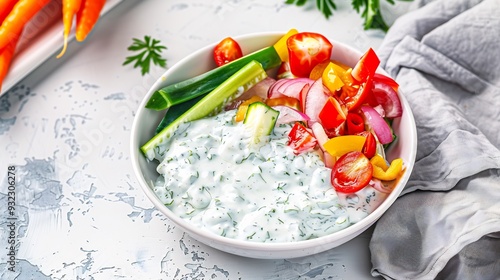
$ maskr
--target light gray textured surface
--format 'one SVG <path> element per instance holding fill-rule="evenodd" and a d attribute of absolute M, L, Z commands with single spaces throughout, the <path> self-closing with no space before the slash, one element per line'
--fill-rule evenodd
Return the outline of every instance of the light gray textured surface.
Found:
<path fill-rule="evenodd" d="M 72 41 L 63 59 L 51 58 L 0 98 L 0 279 L 242 279 L 371 279 L 368 243 L 371 231 L 334 250 L 299 259 L 262 260 L 238 257 L 215 250 L 192 239 L 158 211 L 143 193 L 134 176 L 129 155 L 129 142 L 132 120 L 142 98 L 165 69 L 153 67 L 149 75 L 141 76 L 140 71 L 129 66 L 122 66 L 133 38 L 142 38 L 145 34 L 161 40 L 168 48 L 164 53 L 170 67 L 189 54 L 224 37 L 258 32 L 285 31 L 293 27 L 303 31 L 314 31 L 362 50 L 380 45 L 382 34 L 363 31 L 361 18 L 346 3 L 340 4 L 335 16 L 326 21 L 317 10 L 286 5 L 283 0 L 168 0 L 125 0 L 101 19 L 86 43 L 80 44 Z M 9 271 L 6 240 L 9 235 L 7 204 L 7 167 L 11 165 L 17 167 L 16 246 L 17 250 L 15 272 Z"/>

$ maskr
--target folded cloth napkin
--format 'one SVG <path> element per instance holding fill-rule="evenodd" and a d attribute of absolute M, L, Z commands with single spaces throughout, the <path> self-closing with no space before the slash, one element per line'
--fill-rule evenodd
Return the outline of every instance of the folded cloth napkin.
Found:
<path fill-rule="evenodd" d="M 500 0 L 434 0 L 400 17 L 391 27 L 378 51 L 383 66 L 399 84 L 412 109 L 417 126 L 418 142 L 416 161 L 410 179 L 401 195 L 376 224 L 370 244 L 372 263 L 372 275 L 392 279 L 500 279 Z"/>

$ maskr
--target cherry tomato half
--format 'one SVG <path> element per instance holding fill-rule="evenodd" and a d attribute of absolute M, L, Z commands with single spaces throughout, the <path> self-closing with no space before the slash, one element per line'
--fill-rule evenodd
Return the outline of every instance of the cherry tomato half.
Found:
<path fill-rule="evenodd" d="M 217 44 L 214 49 L 213 54 L 214 60 L 218 67 L 220 66 L 242 57 L 242 51 L 239 45 L 235 40 L 230 37 L 227 37 Z"/>
<path fill-rule="evenodd" d="M 345 154 L 339 158 L 332 169 L 331 179 L 332 184 L 336 191 L 344 193 L 353 193 L 358 191 L 365 187 L 371 180 L 373 172 L 373 167 L 367 157 L 362 153 L 358 151 L 353 151 Z"/>
<path fill-rule="evenodd" d="M 312 135 L 312 133 L 307 130 L 308 129 L 297 121 L 292 128 L 288 136 L 289 142 L 288 140 L 288 145 L 292 148 L 295 154 L 299 154 L 303 152 L 311 150 L 315 147 L 317 143 L 317 139 Z"/>

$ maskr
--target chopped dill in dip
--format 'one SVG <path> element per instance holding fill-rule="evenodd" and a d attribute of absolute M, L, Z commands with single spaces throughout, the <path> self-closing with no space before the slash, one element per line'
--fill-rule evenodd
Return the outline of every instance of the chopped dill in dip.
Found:
<path fill-rule="evenodd" d="M 161 162 L 156 169 L 161 174 L 155 183 L 154 190 L 162 202 L 175 214 L 195 225 L 219 235 L 235 239 L 263 242 L 285 242 L 305 240 L 322 236 L 338 231 L 365 217 L 374 208 L 372 204 L 379 200 L 374 192 L 367 195 L 370 199 L 353 196 L 339 198 L 330 182 L 331 169 L 326 167 L 318 153 L 308 152 L 295 155 L 287 143 L 291 125 L 277 125 L 268 139 L 257 144 L 251 144 L 243 124 L 234 122 L 235 111 L 227 111 L 215 116 L 183 124 L 169 140 L 162 144 L 155 158 Z M 367 188 L 366 192 L 373 192 L 373 188 Z"/>

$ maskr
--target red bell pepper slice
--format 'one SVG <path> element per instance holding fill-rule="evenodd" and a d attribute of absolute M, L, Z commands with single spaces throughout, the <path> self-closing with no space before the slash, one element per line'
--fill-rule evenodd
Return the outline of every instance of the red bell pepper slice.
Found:
<path fill-rule="evenodd" d="M 351 74 L 353 78 L 359 82 L 363 82 L 367 81 L 368 77 L 373 77 L 380 63 L 380 61 L 374 50 L 371 47 L 360 59 L 357 63 L 353 69 Z"/>
<path fill-rule="evenodd" d="M 215 47 L 213 53 L 214 60 L 217 66 L 221 66 L 232 61 L 242 57 L 242 52 L 241 48 L 237 42 L 233 39 L 231 37 L 227 37 L 218 43 Z"/>
<path fill-rule="evenodd" d="M 390 86 L 395 91 L 397 92 L 399 87 L 399 85 L 395 80 L 390 77 L 379 73 L 375 73 L 373 77 L 373 81 L 376 82 L 380 82 Z"/>
<path fill-rule="evenodd" d="M 334 97 L 330 96 L 322 109 L 319 114 L 319 119 L 324 128 L 328 130 L 334 129 L 341 125 L 345 122 L 346 118 L 346 109 L 344 110 L 338 100 Z"/>
<path fill-rule="evenodd" d="M 295 154 L 299 154 L 303 152 L 313 150 L 317 143 L 317 139 L 313 136 L 311 132 L 309 132 L 305 126 L 298 122 L 297 121 L 292 128 L 288 136 L 289 142 L 288 140 L 288 145 L 292 148 Z"/>
<path fill-rule="evenodd" d="M 362 117 L 358 114 L 357 113 L 349 112 L 347 115 L 346 121 L 347 125 L 347 133 L 351 135 L 355 135 L 365 131 L 364 121 Z"/>
<path fill-rule="evenodd" d="M 349 111 L 353 111 L 361 106 L 368 98 L 371 93 L 372 89 L 372 77 L 366 77 L 366 81 L 359 85 L 359 86 L 356 90 L 356 87 L 347 87 L 343 92 L 340 99 L 344 101 Z"/>
<path fill-rule="evenodd" d="M 289 56 L 290 69 L 293 74 L 298 77 L 309 77 L 310 72 L 317 64 L 330 59 L 333 46 L 329 40 L 321 34 L 310 32 L 302 32 L 290 36 L 287 41 L 287 45 Z"/>

